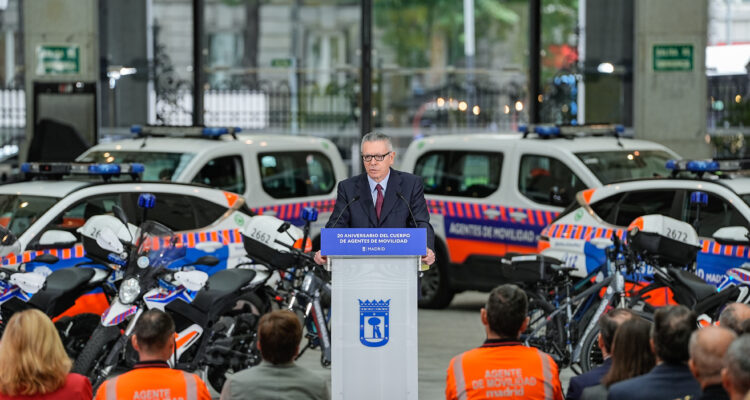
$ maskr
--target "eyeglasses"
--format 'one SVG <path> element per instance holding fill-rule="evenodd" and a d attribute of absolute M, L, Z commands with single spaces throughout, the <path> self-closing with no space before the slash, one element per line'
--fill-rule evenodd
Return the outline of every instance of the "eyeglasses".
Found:
<path fill-rule="evenodd" d="M 383 161 L 385 157 L 389 155 L 391 153 L 390 151 L 386 153 L 381 155 L 362 155 L 362 158 L 364 162 L 369 162 L 373 160 L 373 159 L 377 161 Z"/>

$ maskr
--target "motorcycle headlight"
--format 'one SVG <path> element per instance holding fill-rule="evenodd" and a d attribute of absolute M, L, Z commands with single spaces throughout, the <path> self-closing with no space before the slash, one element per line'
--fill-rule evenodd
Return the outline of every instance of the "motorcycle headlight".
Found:
<path fill-rule="evenodd" d="M 129 304 L 135 301 L 140 293 L 141 289 L 137 278 L 129 278 L 121 283 L 119 291 L 119 300 L 124 304 Z"/>

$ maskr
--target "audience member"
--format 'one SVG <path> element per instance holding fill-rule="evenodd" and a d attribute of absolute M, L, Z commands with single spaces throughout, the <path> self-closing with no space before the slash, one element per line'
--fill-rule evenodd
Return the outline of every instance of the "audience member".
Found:
<path fill-rule="evenodd" d="M 258 327 L 258 347 L 264 361 L 259 365 L 239 372 L 230 377 L 224 385 L 221 395 L 221 400 L 240 400 L 245 399 L 264 400 L 279 399 L 292 400 L 303 399 L 322 400 L 330 397 L 328 388 L 324 380 L 310 371 L 294 363 L 302 336 L 302 329 L 298 317 L 293 312 L 285 310 L 279 310 L 263 315 L 260 320 Z"/>
<path fill-rule="evenodd" d="M 616 308 L 607 313 L 601 315 L 598 322 L 600 331 L 598 337 L 598 348 L 601 350 L 604 361 L 601 365 L 583 374 L 574 377 L 570 380 L 566 397 L 567 400 L 579 400 L 584 389 L 588 387 L 599 385 L 602 378 L 610 369 L 612 364 L 611 353 L 612 342 L 616 331 L 623 322 L 634 317 L 636 315 L 629 309 Z"/>
<path fill-rule="evenodd" d="M 689 347 L 690 359 L 688 363 L 690 369 L 696 379 L 700 383 L 702 390 L 702 394 L 699 400 L 707 400 L 711 399 L 722 400 L 729 400 L 728 394 L 724 389 L 722 385 L 721 372 L 723 365 L 724 357 L 729 346 L 736 337 L 736 334 L 731 330 L 726 328 L 713 326 L 707 326 L 707 327 L 694 331 L 690 338 Z"/>
<path fill-rule="evenodd" d="M 529 322 L 527 315 L 528 301 L 525 292 L 515 285 L 505 284 L 494 289 L 490 294 L 486 305 L 481 311 L 481 320 L 488 338 L 481 347 L 463 353 L 453 358 L 447 371 L 446 388 L 446 396 L 447 400 L 499 397 L 507 399 L 563 399 L 558 367 L 551 357 L 535 348 L 524 346 L 519 340 L 521 334 L 526 328 Z"/>
<path fill-rule="evenodd" d="M 158 309 L 152 309 L 145 312 L 136 324 L 131 341 L 139 356 L 139 361 L 131 371 L 109 379 L 102 384 L 97 391 L 96 400 L 142 399 L 182 399 L 211 400 L 210 394 L 205 384 L 197 375 L 176 369 L 171 369 L 167 361 L 173 355 L 175 347 L 174 335 L 175 331 L 174 323 L 170 315 Z"/>
<path fill-rule="evenodd" d="M 612 366 L 603 378 L 601 384 L 583 389 L 581 400 L 603 400 L 607 398 L 609 387 L 615 383 L 648 373 L 655 366 L 655 359 L 650 347 L 650 337 L 651 323 L 637 316 L 622 323 L 617 329 L 612 344 Z"/>
<path fill-rule="evenodd" d="M 750 306 L 743 303 L 731 303 L 725 307 L 720 314 L 719 321 L 720 326 L 734 331 L 738 335 L 743 334 L 743 323 L 748 320 L 750 320 Z"/>
<path fill-rule="evenodd" d="M 686 398 L 696 398 L 700 396 L 701 390 L 700 384 L 694 378 L 687 365 L 689 357 L 688 344 L 691 334 L 696 328 L 696 316 L 690 309 L 682 305 L 661 307 L 654 313 L 654 324 L 651 331 L 651 346 L 656 358 L 657 364 L 649 373 L 610 385 L 608 400 L 630 399 L 656 400 Z"/>
<path fill-rule="evenodd" d="M 92 396 L 92 386 L 86 377 L 70 372 L 72 363 L 65 351 L 57 330 L 48 316 L 38 310 L 30 309 L 13 314 L 8 322 L 0 343 L 0 399 L 59 399 L 90 400 Z"/>
<path fill-rule="evenodd" d="M 745 398 L 750 391 L 750 335 L 744 334 L 732 342 L 725 355 L 724 366 L 722 370 L 722 383 L 731 400 L 740 400 Z"/>

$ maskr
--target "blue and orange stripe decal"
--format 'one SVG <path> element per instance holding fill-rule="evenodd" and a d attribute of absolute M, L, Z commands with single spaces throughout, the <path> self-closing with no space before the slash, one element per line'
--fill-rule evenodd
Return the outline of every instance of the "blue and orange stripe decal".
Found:
<path fill-rule="evenodd" d="M 621 240 L 624 240 L 627 232 L 625 229 L 612 229 L 585 225 L 567 224 L 554 224 L 542 230 L 542 235 L 546 236 L 551 239 L 573 239 L 587 241 L 599 238 L 610 238 L 614 232 Z M 723 245 L 711 240 L 700 240 L 701 253 L 706 254 L 737 257 L 744 258 L 750 258 L 750 246 L 740 245 Z"/>
<path fill-rule="evenodd" d="M 302 210 L 307 207 L 314 207 L 321 213 L 332 212 L 335 204 L 335 199 L 330 199 L 326 200 L 312 201 L 275 205 L 271 205 L 262 207 L 252 208 L 252 211 L 260 215 L 273 211 L 276 217 L 283 220 L 294 221 L 301 219 Z"/>
<path fill-rule="evenodd" d="M 522 225 L 545 227 L 551 223 L 556 218 L 559 213 L 555 211 L 550 211 L 535 209 L 508 207 L 476 203 L 447 201 L 428 199 L 426 201 L 428 210 L 430 214 L 441 215 L 448 217 L 463 218 L 479 220 L 493 220 L 505 222 L 513 222 Z M 511 213 L 520 213 L 525 213 L 526 218 L 521 220 L 512 221 Z M 487 215 L 487 211 L 494 213 L 498 213 L 498 217 L 491 217 Z"/>

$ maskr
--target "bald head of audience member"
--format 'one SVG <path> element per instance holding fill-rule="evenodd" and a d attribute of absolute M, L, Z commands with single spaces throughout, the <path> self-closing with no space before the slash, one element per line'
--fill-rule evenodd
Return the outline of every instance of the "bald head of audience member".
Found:
<path fill-rule="evenodd" d="M 719 317 L 719 322 L 720 326 L 733 330 L 737 334 L 739 335 L 743 333 L 743 325 L 746 325 L 744 321 L 750 320 L 750 306 L 743 303 L 731 303 L 724 308 Z"/>
<path fill-rule="evenodd" d="M 708 386 L 720 384 L 722 381 L 721 372 L 724 365 L 724 358 L 728 348 L 737 336 L 732 330 L 726 328 L 714 326 L 709 326 L 693 332 L 690 339 L 689 346 L 690 358 L 688 364 L 692 373 L 703 389 Z"/>
<path fill-rule="evenodd" d="M 750 335 L 744 334 L 733 341 L 727 350 L 724 360 L 724 367 L 722 370 L 722 384 L 732 400 L 739 399 L 743 399 L 750 389 L 750 349 Z"/>

